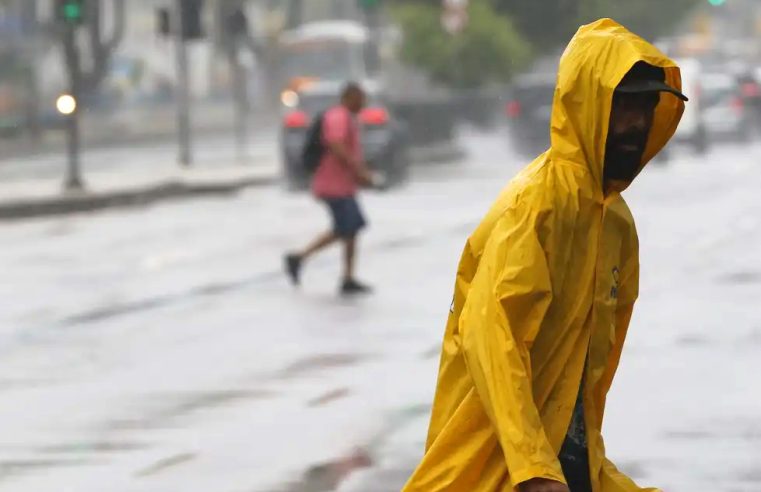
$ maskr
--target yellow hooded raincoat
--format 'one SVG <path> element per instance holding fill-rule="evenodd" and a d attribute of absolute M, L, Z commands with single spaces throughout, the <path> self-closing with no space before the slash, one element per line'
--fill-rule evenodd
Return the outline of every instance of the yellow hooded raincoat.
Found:
<path fill-rule="evenodd" d="M 619 191 L 604 195 L 602 180 L 605 146 L 614 89 L 636 61 L 642 61 L 665 69 L 667 84 L 681 90 L 680 69 L 653 46 L 608 18 L 580 28 L 561 58 L 551 120 L 551 147 L 513 179 L 467 242 L 458 267 L 453 305 L 447 323 L 425 455 L 403 491 L 408 492 L 508 492 L 525 480 L 540 476 L 565 482 L 557 456 L 565 438 L 584 371 L 586 370 L 583 397 L 593 492 L 629 492 L 642 490 L 606 459 L 601 430 L 606 397 L 616 370 L 638 290 L 638 240 L 632 216 Z M 643 167 L 673 136 L 684 109 L 682 101 L 669 93 L 661 94 L 643 161 Z"/>

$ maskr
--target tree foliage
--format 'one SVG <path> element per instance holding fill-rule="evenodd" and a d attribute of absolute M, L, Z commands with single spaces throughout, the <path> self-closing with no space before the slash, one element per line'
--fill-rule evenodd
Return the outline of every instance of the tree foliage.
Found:
<path fill-rule="evenodd" d="M 491 0 L 496 10 L 512 18 L 523 36 L 530 42 L 541 49 L 553 49 L 566 43 L 580 25 L 590 22 L 602 17 L 610 17 L 647 39 L 652 39 L 667 32 L 675 26 L 691 8 L 698 4 L 701 0 L 543 0 Z"/>
<path fill-rule="evenodd" d="M 404 35 L 402 58 L 405 62 L 425 69 L 434 81 L 457 88 L 475 88 L 491 82 L 505 82 L 529 62 L 531 51 L 529 45 L 518 32 L 509 18 L 498 14 L 488 0 L 476 0 L 470 3 L 468 27 L 461 33 L 452 36 L 441 28 L 441 4 L 426 2 L 406 2 L 394 8 L 395 19 L 401 24 Z"/>
<path fill-rule="evenodd" d="M 471 0 L 469 8 L 469 25 L 463 33 L 452 37 L 443 31 L 440 21 L 442 0 L 390 0 L 394 16 L 400 23 L 405 37 L 401 55 L 405 61 L 423 69 L 436 81 L 457 87 L 478 87 L 493 81 L 506 81 L 534 56 L 563 47 L 579 26 L 602 17 L 611 17 L 647 39 L 653 40 L 658 36 L 668 33 L 700 0 Z"/>

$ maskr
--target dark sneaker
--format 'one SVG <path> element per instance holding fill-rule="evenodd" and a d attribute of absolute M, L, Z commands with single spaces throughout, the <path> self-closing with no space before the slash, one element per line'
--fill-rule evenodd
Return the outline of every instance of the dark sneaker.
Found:
<path fill-rule="evenodd" d="M 349 279 L 344 281 L 341 287 L 341 294 L 350 296 L 355 295 L 368 294 L 372 292 L 372 288 L 357 281 L 353 279 Z"/>
<path fill-rule="evenodd" d="M 286 271 L 293 284 L 297 286 L 300 284 L 300 273 L 302 264 L 302 260 L 300 256 L 294 254 L 290 254 L 285 257 L 285 265 Z"/>

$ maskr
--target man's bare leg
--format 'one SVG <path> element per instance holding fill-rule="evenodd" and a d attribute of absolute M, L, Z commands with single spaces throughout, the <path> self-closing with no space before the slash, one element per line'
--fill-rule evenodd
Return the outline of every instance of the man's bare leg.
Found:
<path fill-rule="evenodd" d="M 371 292 L 371 288 L 358 282 L 355 278 L 355 267 L 357 252 L 357 235 L 343 239 L 344 245 L 344 278 L 341 289 L 342 294 L 347 295 L 366 294 Z"/>
<path fill-rule="evenodd" d="M 356 246 L 357 240 L 356 235 L 351 237 L 343 239 L 344 245 L 344 276 L 343 278 L 344 282 L 350 281 L 354 279 L 354 272 L 356 252 Z"/>
<path fill-rule="evenodd" d="M 285 264 L 286 270 L 291 280 L 294 285 L 299 285 L 301 268 L 304 260 L 334 243 L 340 238 L 332 231 L 323 234 L 318 237 L 301 252 L 286 255 L 285 260 Z"/>
<path fill-rule="evenodd" d="M 317 238 L 300 253 L 298 255 L 299 259 L 302 261 L 334 243 L 340 238 L 332 231 L 331 232 L 327 232 L 321 235 Z"/>

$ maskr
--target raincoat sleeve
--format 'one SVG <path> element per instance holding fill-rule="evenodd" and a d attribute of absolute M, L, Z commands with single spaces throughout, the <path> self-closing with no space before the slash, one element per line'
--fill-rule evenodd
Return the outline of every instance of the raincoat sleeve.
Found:
<path fill-rule="evenodd" d="M 511 482 L 515 485 L 539 477 L 565 482 L 561 467 L 554 451 L 546 436 L 532 393 L 530 350 L 552 298 L 549 272 L 545 254 L 538 236 L 538 214 L 530 210 L 510 209 L 498 221 L 486 244 L 459 321 L 459 328 L 465 361 L 479 397 L 494 427 L 505 458 Z"/>

